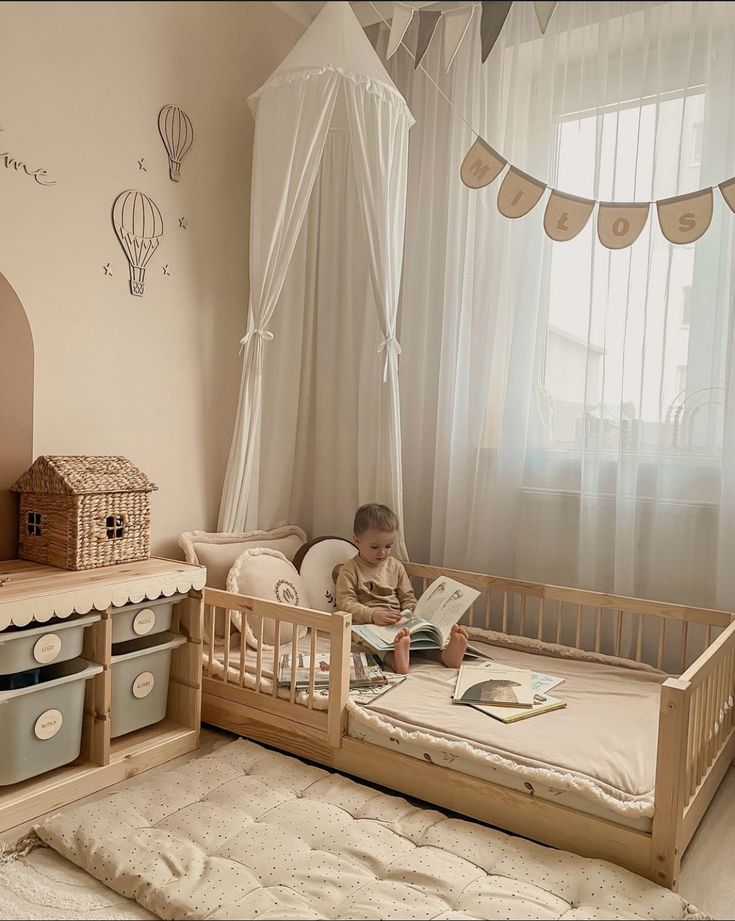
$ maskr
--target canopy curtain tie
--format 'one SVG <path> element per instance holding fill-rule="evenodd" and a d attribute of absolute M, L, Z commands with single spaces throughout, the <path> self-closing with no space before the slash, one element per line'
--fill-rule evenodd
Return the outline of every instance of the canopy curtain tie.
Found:
<path fill-rule="evenodd" d="M 398 340 L 395 335 L 391 334 L 386 337 L 378 348 L 376 353 L 380 354 L 384 351 L 386 352 L 384 365 L 383 382 L 387 382 L 389 362 L 391 352 L 397 357 L 402 353 L 402 349 Z"/>
<path fill-rule="evenodd" d="M 259 328 L 255 328 L 250 330 L 240 339 L 240 348 L 239 352 L 241 353 L 253 337 L 257 337 L 264 341 L 270 341 L 274 339 L 274 335 L 270 330 Z"/>

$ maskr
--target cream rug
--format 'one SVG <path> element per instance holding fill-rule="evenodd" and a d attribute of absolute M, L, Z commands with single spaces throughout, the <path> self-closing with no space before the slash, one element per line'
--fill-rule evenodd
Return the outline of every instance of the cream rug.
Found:
<path fill-rule="evenodd" d="M 394 919 L 584 918 L 627 919 L 694 919 L 707 918 L 678 895 L 611 864 L 549 849 L 466 820 L 453 818 L 240 739 L 206 756 L 154 776 L 142 775 L 125 788 L 51 818 L 37 829 L 45 842 L 121 895 L 132 899 L 161 918 L 202 919 Z"/>
<path fill-rule="evenodd" d="M 7 856 L 0 855 L 0 917 L 6 921 L 33 921 L 49 919 L 87 921 L 105 920 L 116 921 L 145 921 L 157 918 L 135 902 L 116 893 L 97 881 L 52 850 L 42 846 L 23 853 L 26 848 L 21 848 L 21 852 Z"/>

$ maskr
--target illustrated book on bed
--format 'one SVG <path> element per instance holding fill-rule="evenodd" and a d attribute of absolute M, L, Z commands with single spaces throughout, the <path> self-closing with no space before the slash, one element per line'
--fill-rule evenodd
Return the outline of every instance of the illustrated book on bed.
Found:
<path fill-rule="evenodd" d="M 479 595 L 478 591 L 447 577 L 442 576 L 431 583 L 419 599 L 415 611 L 404 610 L 400 622 L 386 627 L 373 624 L 353 625 L 352 631 L 372 649 L 379 652 L 386 652 L 393 649 L 395 635 L 406 627 L 411 635 L 411 650 L 434 649 L 444 649 L 449 641 L 452 626 L 457 623 Z"/>
<path fill-rule="evenodd" d="M 352 652 L 350 666 L 350 688 L 361 688 L 385 685 L 389 682 L 379 663 L 374 657 L 361 652 Z M 296 673 L 295 688 L 300 689 L 309 689 L 310 683 L 311 656 L 307 653 L 296 653 Z M 314 670 L 314 688 L 326 688 L 329 683 L 329 669 L 330 659 L 329 652 L 316 654 Z M 291 653 L 285 653 L 281 656 L 278 682 L 279 686 L 291 686 Z"/>
<path fill-rule="evenodd" d="M 483 665 L 463 664 L 460 668 L 454 691 L 453 699 L 456 704 L 480 704 L 498 707 L 518 707 L 531 708 L 534 701 L 534 692 L 532 682 L 532 673 L 526 670 L 496 665 L 490 668 Z"/>

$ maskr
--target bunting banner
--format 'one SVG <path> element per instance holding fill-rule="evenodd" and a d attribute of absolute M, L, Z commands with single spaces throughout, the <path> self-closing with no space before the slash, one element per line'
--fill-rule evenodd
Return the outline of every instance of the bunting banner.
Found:
<path fill-rule="evenodd" d="M 557 4 L 556 0 L 553 2 L 537 2 L 535 0 L 534 5 L 536 15 L 542 34 L 545 34 L 547 26 Z"/>
<path fill-rule="evenodd" d="M 504 217 L 515 219 L 524 216 L 537 204 L 546 189 L 546 185 L 514 167 L 511 166 L 502 183 L 498 195 L 497 208 Z"/>
<path fill-rule="evenodd" d="M 417 46 L 414 62 L 414 69 L 417 68 L 428 48 L 441 15 L 439 11 L 429 11 L 421 10 L 419 13 L 419 20 Z"/>
<path fill-rule="evenodd" d="M 460 175 L 462 182 L 471 189 L 479 189 L 493 182 L 508 162 L 498 154 L 479 136 L 466 155 L 461 166 Z"/>
<path fill-rule="evenodd" d="M 376 49 L 379 35 L 382 23 L 378 22 L 364 27 L 364 32 L 373 48 Z"/>
<path fill-rule="evenodd" d="M 481 37 L 481 60 L 484 65 L 502 29 L 511 7 L 511 1 L 503 2 L 503 0 L 483 0 L 481 7 L 481 23 L 480 27 Z"/>
<path fill-rule="evenodd" d="M 689 194 L 663 200 L 657 202 L 657 207 L 660 227 L 663 234 L 670 242 L 681 245 L 689 244 L 700 238 L 709 227 L 713 211 L 713 202 L 712 189 L 708 188 Z"/>
<path fill-rule="evenodd" d="M 558 190 L 552 190 L 544 215 L 544 228 L 548 236 L 553 240 L 560 242 L 571 240 L 579 234 L 586 224 L 595 205 L 595 201 L 559 192 Z"/>
<path fill-rule="evenodd" d="M 387 48 L 386 56 L 386 60 L 391 58 L 401 43 L 410 24 L 413 16 L 414 8 L 403 4 L 399 4 L 394 7 L 392 19 L 390 35 Z"/>
<path fill-rule="evenodd" d="M 597 234 L 600 244 L 613 251 L 629 247 L 638 239 L 646 225 L 651 211 L 651 204 L 655 204 L 661 231 L 666 240 L 676 245 L 688 245 L 699 239 L 709 229 L 713 214 L 713 186 L 655 202 L 627 202 L 599 201 L 569 194 L 552 188 L 544 211 L 543 225 L 545 233 L 555 242 L 566 242 L 577 236 L 586 226 L 594 209 L 598 205 Z M 462 161 L 459 176 L 466 187 L 476 190 L 489 186 L 508 165 L 508 169 L 500 185 L 497 198 L 497 210 L 506 218 L 514 219 L 525 216 L 538 204 L 547 188 L 547 184 L 515 167 L 478 135 Z M 735 214 L 735 177 L 720 183 L 718 187 L 728 208 Z"/>
<path fill-rule="evenodd" d="M 599 202 L 598 221 L 597 225 L 598 237 L 602 245 L 610 249 L 621 249 L 632 245 L 641 233 L 648 219 L 650 207 L 649 203 L 631 203 Z"/>
<path fill-rule="evenodd" d="M 443 34 L 443 62 L 444 72 L 448 71 L 465 36 L 471 22 L 475 6 L 469 7 L 444 13 Z"/>

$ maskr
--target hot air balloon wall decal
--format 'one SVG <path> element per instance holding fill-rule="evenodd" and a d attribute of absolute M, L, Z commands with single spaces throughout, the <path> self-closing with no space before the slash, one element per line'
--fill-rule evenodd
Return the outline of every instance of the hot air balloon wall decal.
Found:
<path fill-rule="evenodd" d="M 191 148 L 194 140 L 194 132 L 190 118 L 184 110 L 174 105 L 166 105 L 159 111 L 158 122 L 159 131 L 168 154 L 170 179 L 178 182 L 180 178 L 181 163 Z"/>
<path fill-rule="evenodd" d="M 132 295 L 142 296 L 144 292 L 146 266 L 157 249 L 164 231 L 163 218 L 157 205 L 144 193 L 134 190 L 127 190 L 118 195 L 113 205 L 112 214 L 113 227 L 128 260 L 130 272 L 130 291 Z"/>

